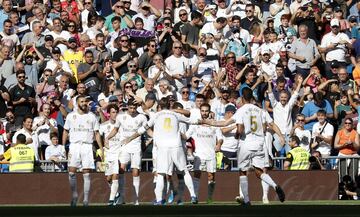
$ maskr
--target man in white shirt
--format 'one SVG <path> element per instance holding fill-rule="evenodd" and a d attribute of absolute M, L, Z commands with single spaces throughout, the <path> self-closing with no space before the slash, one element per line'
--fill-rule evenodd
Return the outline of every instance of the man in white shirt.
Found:
<path fill-rule="evenodd" d="M 70 142 L 68 159 L 69 181 L 72 193 L 71 207 L 76 205 L 78 199 L 77 188 L 76 171 L 81 168 L 82 170 L 84 182 L 84 196 L 83 205 L 87 207 L 89 203 L 90 183 L 90 171 L 94 169 L 93 143 L 95 139 L 101 150 L 103 148 L 100 134 L 99 133 L 99 123 L 95 115 L 88 111 L 88 102 L 84 96 L 78 96 L 76 101 L 79 109 L 68 114 L 65 122 L 62 140 L 63 145 L 65 146 L 69 135 L 69 142 Z"/>
<path fill-rule="evenodd" d="M 223 160 L 224 164 L 225 164 L 224 169 L 230 169 L 231 165 L 231 162 L 227 159 L 232 158 L 236 158 L 237 156 L 238 147 L 239 143 L 238 139 L 235 138 L 236 130 L 237 128 L 235 123 L 232 124 L 226 127 L 221 128 L 221 129 L 223 136 L 223 143 L 221 147 L 221 152 L 222 152 L 224 156 Z M 222 120 L 227 120 L 231 119 L 236 112 L 236 107 L 230 104 L 226 106 L 225 111 L 224 119 Z"/>
<path fill-rule="evenodd" d="M 318 121 L 313 126 L 312 131 L 312 135 L 313 143 L 311 144 L 311 148 L 316 151 L 320 152 L 322 156 L 330 156 L 331 146 L 332 141 L 334 132 L 334 128 L 326 119 L 326 111 L 320 109 L 317 113 L 317 117 Z"/>
<path fill-rule="evenodd" d="M 154 31 L 155 29 L 155 23 L 158 18 L 160 18 L 161 14 L 161 12 L 147 1 L 143 1 L 140 6 L 140 13 L 139 13 L 131 18 L 135 24 L 135 19 L 139 17 L 143 20 L 144 24 L 144 29 L 150 31 Z"/>
<path fill-rule="evenodd" d="M 323 36 L 319 49 L 319 50 L 325 57 L 326 63 L 326 67 L 325 71 L 326 71 L 327 78 L 331 78 L 333 77 L 332 73 L 330 69 L 330 65 L 331 61 L 336 60 L 342 65 L 346 66 L 346 54 L 348 49 L 352 49 L 352 45 L 351 41 L 348 36 L 344 33 L 340 31 L 340 23 L 338 19 L 335 18 L 330 21 L 331 31 Z"/>
<path fill-rule="evenodd" d="M 212 81 L 212 80 L 217 78 L 218 71 L 219 69 L 214 63 L 214 62 L 207 59 L 207 51 L 205 48 L 201 47 L 198 50 L 198 61 L 192 68 L 192 72 L 198 77 L 202 79 L 207 83 Z M 199 87 L 203 87 L 204 85 L 202 84 L 201 83 Z"/>
<path fill-rule="evenodd" d="M 141 138 L 139 137 L 130 142 L 122 145 L 119 157 L 120 165 L 120 173 L 123 175 L 129 162 L 132 170 L 133 180 L 133 184 L 135 192 L 135 196 L 134 205 L 139 205 L 139 196 L 140 180 L 139 171 L 141 168 Z M 137 105 L 132 98 L 128 102 L 128 109 L 126 113 L 119 114 L 116 118 L 116 122 L 114 128 L 110 134 L 106 137 L 105 142 L 112 138 L 119 132 L 121 141 L 125 140 L 127 138 L 136 133 L 139 128 L 146 126 L 147 119 L 145 115 L 137 113 Z"/>
<path fill-rule="evenodd" d="M 273 110 L 274 123 L 279 127 L 284 137 L 288 140 L 293 125 L 292 120 L 292 109 L 295 104 L 299 94 L 298 94 L 302 84 L 303 80 L 302 76 L 298 76 L 298 84 L 295 90 L 289 100 L 288 92 L 284 90 L 280 92 L 279 101 L 277 101 L 272 90 L 272 79 L 268 77 L 268 94 Z M 288 143 L 283 147 L 280 143 L 278 136 L 274 136 L 275 140 L 274 145 L 278 152 L 283 148 L 285 148 L 285 153 L 290 152 L 291 148 Z"/>
<path fill-rule="evenodd" d="M 31 116 L 25 116 L 23 121 L 22 124 L 22 128 L 20 129 L 16 132 L 15 133 L 12 138 L 12 143 L 15 144 L 16 144 L 16 139 L 19 134 L 22 134 L 26 136 L 26 144 L 34 150 L 35 158 L 37 160 L 39 160 L 38 148 L 38 144 L 35 137 L 33 132 L 32 131 L 32 125 L 33 121 Z"/>
<path fill-rule="evenodd" d="M 195 124 L 199 121 L 193 122 L 183 116 L 169 110 L 170 106 L 169 100 L 167 98 L 163 98 L 158 102 L 160 110 L 148 123 L 146 127 L 141 127 L 138 131 L 138 133 L 130 137 L 129 140 L 143 133 L 149 128 L 153 126 L 153 134 L 154 142 L 157 146 L 157 162 L 163 162 L 161 164 L 157 163 L 157 179 L 155 191 L 156 197 L 156 204 L 160 205 L 163 198 L 164 176 L 172 171 L 173 167 L 172 164 L 174 164 L 178 170 L 180 172 L 184 174 L 184 178 L 185 184 L 188 188 L 191 196 L 191 201 L 193 204 L 197 204 L 198 200 L 195 194 L 193 182 L 190 174 L 186 166 L 186 159 L 181 140 L 180 133 L 179 122 L 184 122 L 190 124 Z"/>
<path fill-rule="evenodd" d="M 124 184 L 119 182 L 119 160 L 118 160 L 120 152 L 120 145 L 121 137 L 119 132 L 114 136 L 108 140 L 108 144 L 109 148 L 104 150 L 105 160 L 104 158 L 105 168 L 105 175 L 110 186 L 110 194 L 109 199 L 108 206 L 115 206 L 117 201 L 115 201 L 115 197 L 118 191 L 119 185 Z M 115 128 L 116 118 L 118 114 L 119 110 L 118 105 L 111 104 L 107 107 L 107 111 L 110 116 L 109 120 L 101 124 L 99 130 L 100 135 L 105 139 L 111 132 Z M 119 196 L 123 196 L 121 191 Z"/>
<path fill-rule="evenodd" d="M 197 198 L 198 196 L 200 185 L 201 171 L 206 171 L 208 174 L 208 194 L 207 203 L 213 203 L 212 198 L 215 187 L 216 158 L 216 152 L 220 151 L 221 146 L 223 141 L 221 132 L 220 128 L 210 126 L 202 125 L 191 125 L 186 134 L 187 139 L 191 137 L 194 139 L 195 144 L 196 148 L 194 154 L 195 155 L 194 162 L 194 187 Z M 210 114 L 210 105 L 206 103 L 200 106 L 201 118 L 204 119 L 208 119 Z"/>

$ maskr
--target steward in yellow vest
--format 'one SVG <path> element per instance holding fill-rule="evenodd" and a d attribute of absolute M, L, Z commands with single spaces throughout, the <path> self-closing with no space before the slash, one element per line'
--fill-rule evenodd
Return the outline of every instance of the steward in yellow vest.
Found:
<path fill-rule="evenodd" d="M 290 150 L 286 157 L 286 159 L 284 163 L 284 169 L 287 170 L 308 170 L 310 164 L 309 160 L 310 154 L 308 151 L 303 148 L 299 146 L 300 142 L 300 139 L 296 136 L 292 136 L 291 135 L 289 144 L 292 149 L 293 150 Z"/>
<path fill-rule="evenodd" d="M 25 146 L 26 140 L 26 136 L 22 134 L 20 134 L 16 137 L 17 141 L 16 145 L 10 148 L 2 155 L 0 155 L 0 160 L 10 160 L 10 166 L 9 171 L 12 172 L 33 172 L 34 170 L 34 163 L 35 157 L 34 150 L 30 147 L 26 145 Z"/>

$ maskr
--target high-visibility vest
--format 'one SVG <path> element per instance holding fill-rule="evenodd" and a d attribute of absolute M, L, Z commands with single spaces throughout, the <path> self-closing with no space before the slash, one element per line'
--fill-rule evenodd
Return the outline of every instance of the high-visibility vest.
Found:
<path fill-rule="evenodd" d="M 308 151 L 303 148 L 298 146 L 289 151 L 291 154 L 293 158 L 293 160 L 291 164 L 289 169 L 292 170 L 308 170 L 310 165 L 309 160 L 310 155 Z"/>
<path fill-rule="evenodd" d="M 11 153 L 10 166 L 9 171 L 12 172 L 33 172 L 34 168 L 34 162 L 35 156 L 34 152 L 32 148 L 26 145 L 20 144 L 17 145 L 11 148 Z"/>

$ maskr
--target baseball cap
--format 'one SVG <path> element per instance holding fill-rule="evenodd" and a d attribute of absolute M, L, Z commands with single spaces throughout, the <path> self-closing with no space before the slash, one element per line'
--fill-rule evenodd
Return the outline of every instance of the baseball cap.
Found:
<path fill-rule="evenodd" d="M 353 16 L 350 16 L 348 20 L 350 21 L 348 22 L 357 22 L 357 16 L 351 15 Z"/>
<path fill-rule="evenodd" d="M 76 43 L 76 39 L 74 37 L 70 37 L 68 40 L 69 43 Z"/>
<path fill-rule="evenodd" d="M 338 68 L 339 66 L 339 62 L 336 60 L 334 60 L 330 62 L 330 67 L 333 68 Z"/>
<path fill-rule="evenodd" d="M 52 53 L 56 54 L 56 53 L 60 54 L 61 52 L 60 48 L 56 47 L 55 46 L 52 50 Z"/>
<path fill-rule="evenodd" d="M 109 97 L 109 102 L 118 102 L 118 98 L 115 96 L 113 95 Z"/>
<path fill-rule="evenodd" d="M 261 51 L 261 55 L 268 54 L 270 54 L 270 50 L 266 49 L 264 49 Z"/>
<path fill-rule="evenodd" d="M 336 6 L 334 9 L 335 12 L 342 11 L 340 6 Z"/>
<path fill-rule="evenodd" d="M 49 40 L 53 41 L 54 39 L 52 35 L 46 35 L 44 40 L 47 41 L 51 41 Z"/>
<path fill-rule="evenodd" d="M 339 21 L 339 20 L 335 18 L 330 21 L 330 25 L 331 27 L 336 26 L 340 26 Z"/>
<path fill-rule="evenodd" d="M 236 108 L 234 105 L 227 105 L 225 108 L 225 114 L 227 112 L 231 112 L 235 113 L 237 109 Z"/>
<path fill-rule="evenodd" d="M 176 101 L 176 99 L 174 95 L 168 95 L 167 97 L 169 101 Z"/>
<path fill-rule="evenodd" d="M 230 93 L 230 91 L 228 87 L 224 86 L 220 88 L 221 93 Z"/>

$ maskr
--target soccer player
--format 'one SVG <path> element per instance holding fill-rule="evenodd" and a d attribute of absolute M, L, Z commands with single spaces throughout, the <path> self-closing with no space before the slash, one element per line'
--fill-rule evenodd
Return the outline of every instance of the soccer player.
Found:
<path fill-rule="evenodd" d="M 198 197 L 199 189 L 200 185 L 201 171 L 206 171 L 208 174 L 208 194 L 207 203 L 213 203 L 212 198 L 215 187 L 216 158 L 215 152 L 219 152 L 223 141 L 221 132 L 220 128 L 204 125 L 191 125 L 186 133 L 186 138 L 192 137 L 194 140 L 196 145 L 194 163 L 194 187 L 196 196 Z M 208 119 L 210 114 L 210 104 L 205 103 L 200 106 L 201 119 Z"/>
<path fill-rule="evenodd" d="M 66 143 L 69 135 L 69 142 L 70 142 L 68 159 L 69 173 L 69 179 L 72 195 L 71 206 L 76 206 L 78 197 L 77 190 L 76 171 L 80 168 L 82 169 L 84 182 L 84 196 L 83 205 L 87 207 L 89 203 L 90 181 L 90 171 L 95 168 L 94 162 L 93 149 L 92 144 L 93 146 L 94 136 L 101 150 L 102 148 L 101 137 L 99 133 L 99 123 L 94 114 L 88 111 L 88 102 L 84 96 L 78 96 L 76 101 L 79 110 L 69 113 L 66 119 L 62 140 L 64 147 Z"/>
<path fill-rule="evenodd" d="M 166 98 L 162 98 L 158 103 L 160 111 L 156 113 L 154 117 L 150 119 L 146 126 L 139 129 L 137 133 L 129 137 L 128 140 L 135 138 L 146 131 L 147 128 L 153 127 L 153 134 L 154 142 L 157 146 L 157 169 L 156 167 L 157 174 L 157 178 L 155 191 L 156 197 L 156 205 L 160 205 L 163 198 L 164 178 L 166 174 L 170 174 L 173 168 L 172 164 L 174 164 L 178 170 L 184 174 L 184 180 L 191 196 L 191 202 L 195 204 L 199 203 L 195 194 L 192 179 L 190 174 L 186 167 L 186 159 L 182 145 L 179 129 L 179 122 L 184 122 L 190 124 L 196 124 L 199 122 L 197 121 L 192 122 L 184 116 L 169 110 L 170 106 L 169 100 Z"/>
<path fill-rule="evenodd" d="M 265 159 L 264 150 L 266 123 L 266 117 L 264 111 L 260 108 L 250 103 L 253 99 L 252 90 L 249 88 L 243 88 L 243 97 L 242 99 L 244 104 L 236 113 L 237 134 L 243 138 L 244 142 L 241 146 L 238 156 L 238 163 L 240 178 L 240 187 L 244 197 L 244 204 L 250 204 L 250 201 L 248 193 L 248 183 L 247 172 L 252 165 L 255 168 L 256 176 L 266 183 L 274 188 L 281 202 L 285 201 L 285 195 L 281 187 L 276 184 L 268 174 L 264 173 L 263 168 L 265 168 Z"/>
<path fill-rule="evenodd" d="M 132 170 L 133 181 L 134 193 L 135 191 L 134 205 L 139 205 L 139 200 L 140 176 L 139 176 L 141 165 L 141 138 L 139 137 L 131 141 L 124 144 L 121 148 L 119 159 L 120 159 L 120 174 L 124 174 L 124 173 L 129 162 Z M 116 118 L 115 126 L 111 133 L 107 136 L 106 141 L 107 142 L 115 135 L 120 131 L 121 141 L 123 141 L 130 136 L 136 133 L 140 127 L 146 127 L 147 119 L 144 114 L 140 114 L 136 111 L 138 106 L 135 102 L 133 98 L 128 101 L 128 109 L 126 113 L 119 114 Z M 120 192 L 121 197 L 123 197 L 123 192 Z M 123 179 L 123 175 L 121 175 L 120 179 Z M 121 186 L 122 189 L 124 186 Z"/>
<path fill-rule="evenodd" d="M 108 182 L 110 186 L 110 193 L 108 205 L 112 206 L 117 204 L 113 202 L 118 191 L 119 183 L 118 181 L 119 177 L 119 162 L 120 146 L 121 148 L 120 142 L 121 140 L 120 133 L 118 133 L 108 141 L 109 149 L 105 149 L 105 154 L 104 152 L 105 158 L 105 175 Z M 110 104 L 107 108 L 107 112 L 111 115 L 109 120 L 101 124 L 99 131 L 102 138 L 106 138 L 115 127 L 116 118 L 118 114 L 119 110 L 118 106 L 114 104 Z"/>

